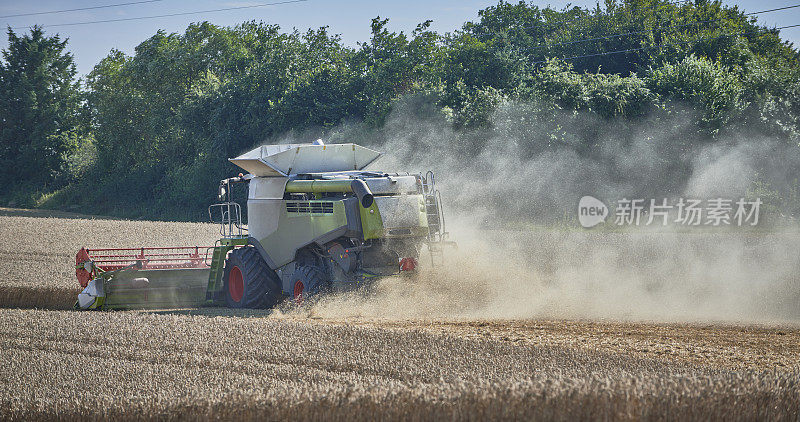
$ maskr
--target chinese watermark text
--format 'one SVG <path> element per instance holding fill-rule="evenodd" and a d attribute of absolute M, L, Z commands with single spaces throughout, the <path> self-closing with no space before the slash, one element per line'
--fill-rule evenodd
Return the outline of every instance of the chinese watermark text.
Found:
<path fill-rule="evenodd" d="M 673 224 L 689 226 L 723 226 L 734 225 L 738 226 L 749 225 L 754 226 L 758 224 L 760 207 L 762 203 L 761 199 L 749 200 L 742 198 L 735 201 L 730 199 L 716 198 L 706 200 L 681 198 L 671 202 L 665 198 L 660 200 L 630 199 L 623 198 L 617 201 L 615 212 L 615 225 L 664 225 Z"/>

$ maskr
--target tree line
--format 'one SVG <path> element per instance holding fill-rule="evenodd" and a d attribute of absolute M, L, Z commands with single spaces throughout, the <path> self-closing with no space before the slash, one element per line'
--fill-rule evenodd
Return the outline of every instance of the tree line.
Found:
<path fill-rule="evenodd" d="M 607 121 L 634 122 L 687 112 L 693 133 L 680 142 L 712 143 L 731 131 L 764 134 L 796 147 L 800 139 L 800 55 L 794 46 L 738 8 L 707 0 L 679 3 L 662 0 L 609 0 L 593 8 L 571 7 L 561 10 L 525 3 L 502 2 L 480 11 L 477 19 L 448 34 L 431 31 L 431 21 L 422 22 L 410 33 L 389 31 L 387 18 L 372 19 L 370 39 L 350 48 L 326 28 L 285 32 L 278 26 L 256 21 L 225 28 L 206 22 L 191 24 L 183 34 L 158 32 L 138 45 L 131 56 L 114 49 L 83 78 L 79 78 L 65 39 L 36 27 L 22 35 L 8 28 L 9 45 L 0 64 L 0 202 L 17 206 L 75 207 L 87 212 L 149 218 L 200 219 L 214 197 L 217 181 L 237 171 L 226 160 L 258 145 L 282 137 L 335 137 L 338 126 L 355 123 L 365 135 L 379 133 L 397 103 L 418 97 L 461 135 L 453 152 L 468 157 L 481 153 L 480 132 L 491 129 L 498 106 L 512 102 L 524 104 L 529 117 L 543 128 L 521 145 L 528 153 L 567 146 L 584 155 L 598 147 L 590 132 L 570 127 L 570 115 L 588 114 Z M 364 136 L 365 142 L 375 142 L 376 136 Z"/>

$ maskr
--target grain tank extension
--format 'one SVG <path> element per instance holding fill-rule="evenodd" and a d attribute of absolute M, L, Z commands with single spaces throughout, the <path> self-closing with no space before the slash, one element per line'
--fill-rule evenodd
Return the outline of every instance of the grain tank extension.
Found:
<path fill-rule="evenodd" d="M 75 308 L 85 309 L 165 308 L 185 306 L 216 305 L 238 308 L 269 308 L 288 297 L 300 303 L 305 298 L 324 292 L 353 289 L 383 276 L 415 272 L 423 249 L 433 264 L 440 262 L 443 247 L 448 244 L 439 192 L 435 188 L 433 174 L 388 173 L 363 170 L 380 156 L 379 152 L 353 144 L 325 144 L 318 140 L 312 144 L 266 145 L 229 160 L 249 173 L 220 181 L 219 197 L 223 202 L 209 206 L 210 219 L 220 224 L 220 239 L 212 246 L 188 246 L 169 248 L 81 249 L 76 258 L 76 274 L 83 288 Z M 242 225 L 240 205 L 230 200 L 231 184 L 248 183 L 247 226 Z"/>

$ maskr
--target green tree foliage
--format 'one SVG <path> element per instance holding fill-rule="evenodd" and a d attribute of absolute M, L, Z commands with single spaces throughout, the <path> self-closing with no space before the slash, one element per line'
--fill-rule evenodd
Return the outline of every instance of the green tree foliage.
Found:
<path fill-rule="evenodd" d="M 533 123 L 512 130 L 536 132 L 508 134 L 522 141 L 523 152 L 533 155 L 545 149 L 570 148 L 583 155 L 598 154 L 596 123 L 612 124 L 627 138 L 638 136 L 630 129 L 642 124 L 657 127 L 677 113 L 690 129 L 679 128 L 671 141 L 681 151 L 696 144 L 715 142 L 726 133 L 767 133 L 796 146 L 800 140 L 800 57 L 794 46 L 781 40 L 777 31 L 762 26 L 738 8 L 707 0 L 679 3 L 662 0 L 610 0 L 593 8 L 568 7 L 563 11 L 522 2 L 500 2 L 479 12 L 478 19 L 449 34 L 435 33 L 427 20 L 410 33 L 390 31 L 388 18 L 372 19 L 370 39 L 351 48 L 326 29 L 285 32 L 275 25 L 249 21 L 234 27 L 221 27 L 205 22 L 190 25 L 183 34 L 158 32 L 140 44 L 131 57 L 114 50 L 87 75 L 87 96 L 97 154 L 94 172 L 79 191 L 93 194 L 61 197 L 62 202 L 86 201 L 98 212 L 165 218 L 202 218 L 207 203 L 213 200 L 217 180 L 240 171 L 226 160 L 265 142 L 344 136 L 337 132 L 343 123 L 356 122 L 367 140 L 378 138 L 394 108 L 416 109 L 449 123 L 460 138 L 454 151 L 466 158 L 481 153 L 487 136 L 497 136 L 495 122 L 503 121 L 504 130 L 515 127 L 511 119 Z M 37 125 L 57 137 L 33 136 L 61 161 L 81 134 L 59 118 L 58 127 Z M 72 65 L 62 79 L 69 98 L 79 98 Z M 27 92 L 23 82 L 3 83 L 3 102 L 12 89 Z M 3 157 L 17 157 L 20 143 L 3 143 Z M 4 123 L 4 139 L 21 139 L 17 127 Z M 81 104 L 74 102 L 56 110 L 78 117 Z M 15 46 L 46 39 L 38 29 L 28 41 L 16 38 Z M 57 170 L 62 162 L 56 160 L 46 165 Z M 52 44 L 64 48 L 56 36 Z"/>
<path fill-rule="evenodd" d="M 575 7 L 559 11 L 548 8 L 543 9 L 521 2 L 514 4 L 502 2 L 480 12 L 480 21 L 464 25 L 465 33 L 500 50 L 511 47 L 529 62 L 543 62 L 550 58 L 571 58 L 575 70 L 580 73 L 587 71 L 627 75 L 654 65 L 680 60 L 692 54 L 720 61 L 728 65 L 742 65 L 753 55 L 770 56 L 773 60 L 798 62 L 797 51 L 779 39 L 776 32 L 756 24 L 756 18 L 747 16 L 736 7 L 726 7 L 719 1 L 700 0 L 693 3 L 676 3 L 659 0 L 606 0 L 605 8 L 583 9 Z M 601 53 L 624 52 L 607 55 Z"/>
<path fill-rule="evenodd" d="M 427 21 L 417 26 L 410 39 L 403 33 L 390 32 L 385 28 L 389 20 L 378 17 L 371 21 L 372 36 L 370 41 L 361 44 L 359 49 L 354 53 L 352 63 L 355 69 L 360 75 L 358 84 L 361 88 L 366 101 L 365 105 L 364 116 L 368 123 L 375 125 L 381 124 L 389 111 L 391 102 L 400 96 L 419 89 L 424 86 L 432 86 L 439 83 L 444 64 L 438 35 L 428 30 L 432 21 Z"/>
<path fill-rule="evenodd" d="M 638 117 L 644 115 L 651 107 L 654 97 L 644 81 L 634 74 L 629 77 L 622 77 L 617 74 L 576 73 L 571 65 L 554 59 L 549 61 L 531 80 L 532 89 L 526 92 L 528 99 L 533 99 L 550 104 L 559 109 L 580 110 L 592 111 L 605 118 L 624 117 Z"/>
<path fill-rule="evenodd" d="M 717 131 L 724 126 L 741 115 L 745 105 L 742 99 L 743 93 L 741 82 L 737 76 L 720 63 L 715 63 L 703 58 L 691 56 L 675 64 L 667 63 L 657 69 L 651 69 L 648 75 L 648 86 L 654 93 L 659 94 L 664 98 L 678 99 L 699 105 L 705 112 L 700 123 L 713 131 Z"/>
<path fill-rule="evenodd" d="M 78 148 L 85 129 L 81 94 L 72 55 L 64 51 L 68 41 L 57 36 L 47 37 L 40 27 L 34 27 L 29 34 L 19 35 L 8 28 L 9 47 L 2 52 L 3 59 L 0 63 L 0 181 L 5 195 L 14 194 L 26 189 L 36 190 L 56 187 L 65 180 L 66 157 Z"/>

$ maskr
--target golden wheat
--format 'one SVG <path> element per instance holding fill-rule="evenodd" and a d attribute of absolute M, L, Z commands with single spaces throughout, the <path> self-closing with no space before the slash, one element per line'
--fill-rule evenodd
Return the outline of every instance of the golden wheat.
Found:
<path fill-rule="evenodd" d="M 599 352 L 576 347 L 517 344 L 487 339 L 468 339 L 422 330 L 339 325 L 281 319 L 191 316 L 174 313 L 81 313 L 64 311 L 0 310 L 0 393 L 3 417 L 102 418 L 123 416 L 130 418 L 162 417 L 172 419 L 216 417 L 229 418 L 379 418 L 427 419 L 436 417 L 482 419 L 535 417 L 641 419 L 744 419 L 759 418 L 793 420 L 800 409 L 800 368 L 731 370 Z"/>
<path fill-rule="evenodd" d="M 493 419 L 748 420 L 759 419 L 796 421 L 800 412 L 800 329 L 795 326 L 664 324 L 598 321 L 442 319 L 441 309 L 423 312 L 395 313 L 401 306 L 394 303 L 390 317 L 345 296 L 302 309 L 284 308 L 283 312 L 211 309 L 146 312 L 85 312 L 8 309 L 18 307 L 63 308 L 71 306 L 77 290 L 71 263 L 79 246 L 163 246 L 213 243 L 216 227 L 202 224 L 162 223 L 1 215 L 0 268 L 8 275 L 0 284 L 0 419 L 194 419 L 301 419 L 305 420 L 400 419 Z M 353 306 L 352 311 L 332 312 L 331 306 Z M 403 296 L 386 295 L 380 299 L 386 304 Z"/>

